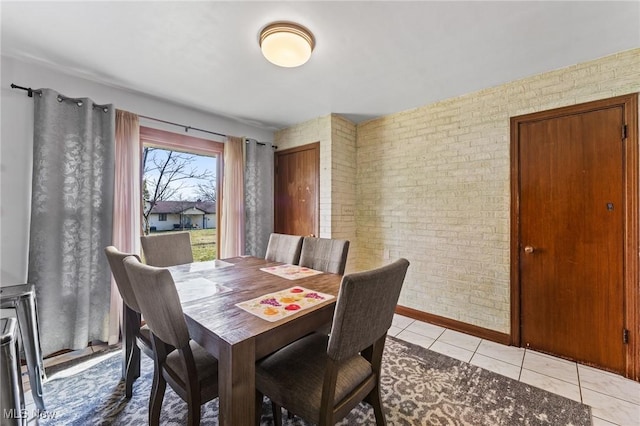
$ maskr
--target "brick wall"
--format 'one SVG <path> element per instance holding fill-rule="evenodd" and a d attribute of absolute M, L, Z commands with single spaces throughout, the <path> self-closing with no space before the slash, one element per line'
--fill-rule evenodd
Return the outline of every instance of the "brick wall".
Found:
<path fill-rule="evenodd" d="M 510 142 L 509 119 L 513 116 L 640 91 L 640 48 L 532 77 L 362 123 L 357 126 L 357 143 L 356 214 L 357 248 L 356 269 L 372 268 L 399 257 L 407 257 L 411 263 L 400 300 L 401 305 L 505 333 L 509 333 L 509 244 L 510 216 L 509 148 Z"/>
<path fill-rule="evenodd" d="M 347 261 L 346 272 L 352 271 L 357 256 L 356 223 L 355 219 L 356 205 L 356 126 L 353 122 L 336 115 L 332 115 L 331 126 L 331 149 L 332 153 L 331 170 L 332 179 L 331 200 L 331 238 L 350 240 L 349 256 Z"/>
<path fill-rule="evenodd" d="M 401 305 L 501 332 L 509 333 L 509 216 L 510 212 L 509 153 L 509 119 L 513 116 L 640 91 L 640 48 L 600 59 L 532 77 L 355 125 L 349 121 L 336 115 L 327 115 L 275 132 L 275 142 L 280 150 L 320 141 L 320 236 L 350 239 L 351 245 L 347 270 L 361 270 L 381 265 L 399 257 L 409 258 L 411 265 L 400 300 Z"/>

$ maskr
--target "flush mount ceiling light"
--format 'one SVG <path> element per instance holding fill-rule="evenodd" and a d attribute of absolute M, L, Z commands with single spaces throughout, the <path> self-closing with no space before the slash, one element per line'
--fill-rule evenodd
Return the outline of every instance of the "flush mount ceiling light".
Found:
<path fill-rule="evenodd" d="M 274 22 L 263 29 L 260 34 L 259 43 L 263 54 L 267 60 L 276 65 L 283 67 L 296 67 L 302 65 L 308 61 L 315 45 L 315 41 L 313 36 L 309 30 L 297 24 L 289 22 Z"/>

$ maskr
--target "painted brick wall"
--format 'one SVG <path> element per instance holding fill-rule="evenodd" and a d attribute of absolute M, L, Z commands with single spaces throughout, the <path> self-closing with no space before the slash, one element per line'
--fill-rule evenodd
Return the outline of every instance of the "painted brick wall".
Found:
<path fill-rule="evenodd" d="M 345 239 L 350 241 L 349 253 L 345 272 L 352 272 L 357 256 L 356 225 L 355 217 L 356 207 L 356 124 L 340 116 L 332 115 L 331 126 L 331 149 L 332 153 L 331 170 L 332 179 L 331 200 L 331 238 Z"/>
<path fill-rule="evenodd" d="M 356 212 L 357 248 L 356 269 L 372 268 L 399 257 L 407 257 L 411 263 L 400 300 L 401 305 L 505 333 L 509 333 L 509 237 L 510 221 L 509 144 L 509 119 L 513 116 L 640 91 L 640 48 L 607 57 L 373 120 L 357 125 L 357 197 Z"/>

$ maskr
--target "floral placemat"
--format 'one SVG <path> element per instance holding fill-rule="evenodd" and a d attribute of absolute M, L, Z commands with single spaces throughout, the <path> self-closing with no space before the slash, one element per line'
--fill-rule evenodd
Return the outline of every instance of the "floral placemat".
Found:
<path fill-rule="evenodd" d="M 323 272 L 308 268 L 297 265 L 284 264 L 284 265 L 262 268 L 259 270 L 266 272 L 291 280 L 294 280 L 311 276 L 324 273 Z"/>
<path fill-rule="evenodd" d="M 236 304 L 236 306 L 250 313 L 268 321 L 273 322 L 294 314 L 302 310 L 307 309 L 320 303 L 335 298 L 335 296 L 311 290 L 301 287 L 293 287 L 286 290 L 268 294 L 254 299 Z"/>

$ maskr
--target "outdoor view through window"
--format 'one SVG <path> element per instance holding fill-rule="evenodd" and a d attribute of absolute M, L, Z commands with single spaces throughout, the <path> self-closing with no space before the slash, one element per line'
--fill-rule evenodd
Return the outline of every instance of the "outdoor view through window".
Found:
<path fill-rule="evenodd" d="M 181 232 L 186 231 L 190 232 L 194 262 L 216 259 L 217 250 L 216 244 L 217 222 L 216 195 L 217 181 L 216 158 L 191 153 L 167 150 L 155 147 L 145 146 L 143 152 L 143 177 L 142 188 L 144 204 L 143 209 L 143 231 L 145 235 L 160 233 Z"/>

